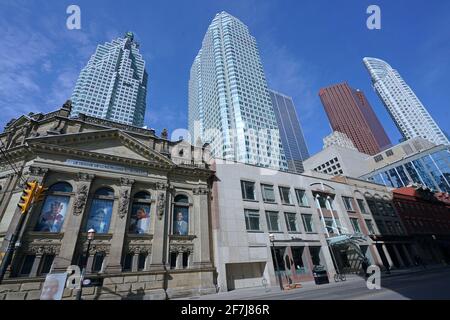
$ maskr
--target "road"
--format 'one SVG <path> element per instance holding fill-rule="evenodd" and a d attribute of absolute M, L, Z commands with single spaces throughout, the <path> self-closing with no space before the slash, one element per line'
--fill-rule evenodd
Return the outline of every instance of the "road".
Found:
<path fill-rule="evenodd" d="M 364 279 L 357 277 L 350 277 L 346 282 L 333 283 L 322 285 L 307 284 L 303 288 L 295 289 L 282 292 L 276 288 L 265 289 L 261 288 L 250 290 L 238 290 L 230 292 L 213 295 L 204 296 L 195 298 L 201 300 L 312 300 L 398 300 L 421 299 L 450 299 L 450 268 L 445 269 L 417 271 L 413 273 L 400 274 L 381 277 L 381 289 L 369 290 L 367 287 Z"/>

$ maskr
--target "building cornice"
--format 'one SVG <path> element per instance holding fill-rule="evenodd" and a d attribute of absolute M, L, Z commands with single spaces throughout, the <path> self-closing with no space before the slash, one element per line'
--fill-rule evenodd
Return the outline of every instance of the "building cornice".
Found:
<path fill-rule="evenodd" d="M 29 146 L 32 151 L 38 152 L 45 152 L 57 154 L 62 154 L 69 155 L 86 158 L 120 163 L 120 164 L 141 166 L 167 170 L 175 166 L 169 163 L 165 163 L 157 161 L 145 160 L 133 159 L 114 155 L 83 150 L 57 145 L 42 143 L 33 143 Z"/>

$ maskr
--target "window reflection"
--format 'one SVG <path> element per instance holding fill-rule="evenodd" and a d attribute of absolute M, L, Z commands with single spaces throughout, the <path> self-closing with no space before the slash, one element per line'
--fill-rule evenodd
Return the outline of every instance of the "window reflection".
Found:
<path fill-rule="evenodd" d="M 49 189 L 43 205 L 41 211 L 35 230 L 39 232 L 48 232 L 57 233 L 61 231 L 67 212 L 70 199 L 70 195 L 65 195 L 63 194 L 72 192 L 72 187 L 69 183 L 65 182 L 60 182 L 52 185 Z"/>
<path fill-rule="evenodd" d="M 134 197 L 131 211 L 130 222 L 128 232 L 134 234 L 145 234 L 149 232 L 150 225 L 150 221 L 151 197 L 149 193 L 145 192 L 138 192 Z"/>
<path fill-rule="evenodd" d="M 97 190 L 92 201 L 88 221 L 86 227 L 86 231 L 90 229 L 94 229 L 96 233 L 107 233 L 109 229 L 114 199 L 114 193 L 112 189 L 108 188 L 102 188 Z"/>
<path fill-rule="evenodd" d="M 188 235 L 189 229 L 189 204 L 188 197 L 183 195 L 179 195 L 174 198 L 175 202 L 173 214 L 173 234 L 178 235 Z"/>

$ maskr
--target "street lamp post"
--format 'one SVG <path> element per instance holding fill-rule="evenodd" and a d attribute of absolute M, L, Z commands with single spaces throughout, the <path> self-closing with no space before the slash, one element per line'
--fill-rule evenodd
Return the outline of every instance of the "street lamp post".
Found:
<path fill-rule="evenodd" d="M 274 234 L 269 234 L 269 239 L 272 245 L 273 257 L 274 257 L 276 270 L 275 271 L 278 275 L 278 280 L 280 288 L 280 290 L 284 290 L 282 283 L 281 273 L 279 267 L 274 244 L 275 238 Z"/>
<path fill-rule="evenodd" d="M 91 243 L 94 238 L 95 234 L 95 230 L 91 228 L 91 229 L 88 230 L 87 235 L 88 244 L 86 252 L 86 256 L 84 260 L 83 261 L 81 274 L 80 279 L 80 285 L 76 298 L 77 300 L 81 300 L 83 283 L 84 281 L 84 277 L 86 272 L 87 262 L 88 260 Z"/>

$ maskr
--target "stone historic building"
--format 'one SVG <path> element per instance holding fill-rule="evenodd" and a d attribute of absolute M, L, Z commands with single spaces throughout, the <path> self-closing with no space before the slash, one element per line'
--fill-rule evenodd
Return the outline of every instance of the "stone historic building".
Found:
<path fill-rule="evenodd" d="M 165 130 L 158 138 L 153 130 L 125 125 L 80 114 L 75 118 L 70 118 L 71 104 L 69 100 L 61 109 L 47 114 L 31 114 L 10 121 L 0 135 L 2 150 L 0 166 L 0 241 L 2 258 L 21 214 L 17 205 L 26 181 L 37 180 L 48 188 L 44 200 L 35 204 L 27 215 L 11 265 L 0 288 L 0 299 L 38 299 L 45 275 L 51 272 L 65 272 L 70 265 L 80 265 L 87 248 L 87 230 L 93 227 L 96 231 L 87 260 L 87 276 L 95 285 L 83 289 L 83 299 L 161 299 L 215 292 L 215 270 L 212 264 L 209 196 L 212 173 L 205 160 L 209 155 L 208 146 L 194 147 L 186 143 L 169 141 Z M 65 288 L 63 299 L 74 299 L 76 290 Z"/>
<path fill-rule="evenodd" d="M 397 189 L 393 191 L 394 205 L 402 220 L 406 228 L 407 233 L 412 237 L 418 249 L 419 256 L 428 264 L 439 263 L 450 264 L 450 194 L 442 192 L 437 193 L 423 186 L 415 185 L 410 186 Z"/>

